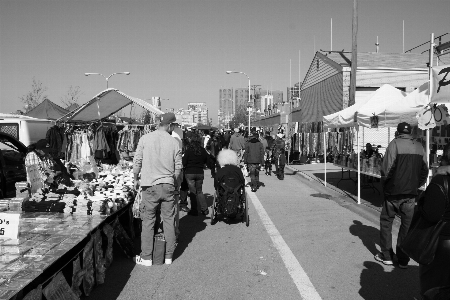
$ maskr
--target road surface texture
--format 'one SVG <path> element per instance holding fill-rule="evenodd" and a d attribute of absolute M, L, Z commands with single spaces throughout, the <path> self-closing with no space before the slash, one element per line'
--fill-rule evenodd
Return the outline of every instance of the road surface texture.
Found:
<path fill-rule="evenodd" d="M 106 274 L 105 284 L 95 287 L 88 299 L 246 299 L 334 299 L 365 299 L 369 300 L 390 299 L 419 299 L 418 265 L 412 261 L 406 270 L 393 266 L 386 266 L 374 261 L 373 257 L 379 248 L 379 212 L 371 207 L 360 205 L 341 193 L 323 186 L 317 181 L 311 181 L 288 170 L 284 180 L 280 181 L 274 176 L 260 175 L 262 187 L 254 194 L 247 189 L 249 200 L 250 226 L 237 222 L 231 224 L 220 221 L 211 226 L 209 217 L 195 217 L 180 213 L 180 237 L 172 265 L 146 267 L 133 264 L 132 260 L 125 258 L 119 248 L 115 253 L 114 262 Z M 209 171 L 205 171 L 204 191 L 211 206 L 214 190 Z M 395 220 L 393 233 L 395 245 L 399 222 Z M 139 251 L 139 240 L 135 241 Z"/>

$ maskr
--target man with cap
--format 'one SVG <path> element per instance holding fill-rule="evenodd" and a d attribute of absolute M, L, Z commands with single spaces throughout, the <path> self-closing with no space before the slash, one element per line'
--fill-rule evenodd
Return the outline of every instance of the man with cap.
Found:
<path fill-rule="evenodd" d="M 250 186 L 252 191 L 254 192 L 258 189 L 260 164 L 263 165 L 264 163 L 264 148 L 263 144 L 259 140 L 259 136 L 257 132 L 253 132 L 249 140 L 245 146 L 244 158 L 244 162 L 248 167 L 251 180 Z"/>
<path fill-rule="evenodd" d="M 394 253 L 392 246 L 392 225 L 396 214 L 400 216 L 401 222 L 397 240 L 396 253 L 398 261 L 398 266 L 403 269 L 406 269 L 410 259 L 399 247 L 406 235 L 412 220 L 415 206 L 415 199 L 418 194 L 418 188 L 425 183 L 428 175 L 428 169 L 426 155 L 421 143 L 414 140 L 411 135 L 412 131 L 410 124 L 403 122 L 398 125 L 396 138 L 390 142 L 387 149 L 382 163 L 381 170 L 382 182 L 384 194 L 384 200 L 380 218 L 380 245 L 381 251 L 375 255 L 374 259 L 386 265 L 393 265 Z"/>
<path fill-rule="evenodd" d="M 171 264 L 176 241 L 175 228 L 175 216 L 176 212 L 174 195 L 181 183 L 180 175 L 182 168 L 182 164 L 181 149 L 178 141 L 171 136 L 176 118 L 172 112 L 161 115 L 159 129 L 145 135 L 140 138 L 135 154 L 134 161 L 134 170 L 135 189 L 141 186 L 142 190 L 141 215 L 142 223 L 141 246 L 141 254 L 136 257 L 136 263 L 145 266 L 151 266 L 152 262 L 154 231 L 157 205 L 161 204 L 161 215 L 163 220 L 164 232 L 166 241 L 165 264 Z M 139 183 L 139 174 L 141 174 L 140 179 Z"/>

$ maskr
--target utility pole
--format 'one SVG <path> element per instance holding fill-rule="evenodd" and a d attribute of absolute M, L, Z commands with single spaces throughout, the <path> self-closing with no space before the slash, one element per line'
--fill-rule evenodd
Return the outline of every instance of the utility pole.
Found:
<path fill-rule="evenodd" d="M 347 107 L 353 105 L 355 102 L 356 77 L 357 69 L 357 38 L 358 26 L 357 5 L 357 1 L 359 0 L 353 0 L 353 10 L 352 33 L 352 46 L 351 69 L 350 87 L 349 96 L 349 102 L 347 106 Z"/>

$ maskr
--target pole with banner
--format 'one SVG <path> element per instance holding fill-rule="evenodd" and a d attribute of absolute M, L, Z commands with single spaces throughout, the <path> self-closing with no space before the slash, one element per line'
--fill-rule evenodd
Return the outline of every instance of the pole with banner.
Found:
<path fill-rule="evenodd" d="M 432 78 L 433 80 L 432 72 L 433 62 L 434 42 L 434 33 L 431 33 L 430 45 L 429 56 L 429 87 L 432 87 Z M 426 150 L 427 166 L 430 167 L 430 129 L 426 129 Z M 432 175 L 432 171 L 430 168 L 427 178 L 426 184 L 428 187 L 430 179 L 430 177 L 431 173 Z M 428 101 L 430 104 L 432 99 L 431 96 L 431 91 L 428 96 L 429 97 Z"/>

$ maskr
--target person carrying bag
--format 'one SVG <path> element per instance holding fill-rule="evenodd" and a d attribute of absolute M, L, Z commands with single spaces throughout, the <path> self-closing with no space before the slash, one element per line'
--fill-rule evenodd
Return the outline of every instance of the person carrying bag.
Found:
<path fill-rule="evenodd" d="M 419 263 L 419 274 L 421 295 L 424 296 L 427 291 L 440 287 L 450 286 L 450 222 L 449 191 L 448 187 L 449 183 L 449 179 L 447 175 L 436 175 L 432 180 L 424 193 L 423 197 L 419 199 L 410 228 L 407 235 L 401 244 L 400 247 L 406 254 Z"/>

